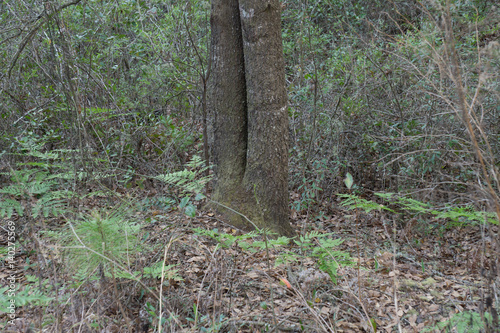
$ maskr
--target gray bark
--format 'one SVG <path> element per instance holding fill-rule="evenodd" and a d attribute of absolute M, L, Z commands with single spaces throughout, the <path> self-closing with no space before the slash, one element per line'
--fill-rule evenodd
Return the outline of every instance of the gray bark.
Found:
<path fill-rule="evenodd" d="M 212 71 L 210 85 L 209 106 L 214 115 L 214 145 L 213 149 L 215 169 L 215 175 L 213 199 L 218 202 L 239 212 L 247 217 L 260 228 L 269 229 L 281 235 L 293 236 L 294 232 L 289 223 L 288 188 L 288 125 L 287 102 L 281 34 L 280 9 L 279 1 L 245 0 L 213 0 L 211 21 L 212 35 L 211 53 Z M 251 224 L 239 215 L 219 206 L 218 211 L 226 217 L 233 225 L 247 229 L 253 228 Z"/>

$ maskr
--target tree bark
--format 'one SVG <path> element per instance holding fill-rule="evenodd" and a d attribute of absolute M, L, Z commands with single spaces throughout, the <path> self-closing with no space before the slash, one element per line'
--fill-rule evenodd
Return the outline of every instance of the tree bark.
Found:
<path fill-rule="evenodd" d="M 288 125 L 287 102 L 281 34 L 280 9 L 279 1 L 245 0 L 213 0 L 211 22 L 211 58 L 212 68 L 210 80 L 209 106 L 214 116 L 214 142 L 213 151 L 215 170 L 213 200 L 244 215 L 258 227 L 269 229 L 281 235 L 293 236 L 294 232 L 289 223 L 288 188 Z M 253 229 L 253 225 L 240 215 L 219 205 L 218 210 L 233 225 L 247 229 Z"/>

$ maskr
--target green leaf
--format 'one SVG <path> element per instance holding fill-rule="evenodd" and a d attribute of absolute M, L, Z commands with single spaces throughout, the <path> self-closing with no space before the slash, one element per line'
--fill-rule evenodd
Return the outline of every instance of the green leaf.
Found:
<path fill-rule="evenodd" d="M 194 200 L 197 201 L 199 201 L 206 198 L 206 196 L 201 193 L 197 193 Z"/>
<path fill-rule="evenodd" d="M 183 197 L 185 198 L 181 199 L 181 201 L 179 205 L 179 208 L 186 208 L 187 204 L 188 205 L 190 198 L 188 197 Z"/>
<path fill-rule="evenodd" d="M 190 217 L 194 218 L 196 215 L 196 207 L 194 205 L 190 204 L 186 207 L 185 208 L 185 214 Z"/>
<path fill-rule="evenodd" d="M 344 181 L 345 184 L 348 189 L 352 189 L 351 188 L 353 184 L 353 178 L 351 174 L 349 173 L 347 173 L 345 178 Z"/>
<path fill-rule="evenodd" d="M 370 318 L 370 323 L 374 330 L 375 333 L 377 330 L 377 326 L 376 322 L 374 318 Z"/>

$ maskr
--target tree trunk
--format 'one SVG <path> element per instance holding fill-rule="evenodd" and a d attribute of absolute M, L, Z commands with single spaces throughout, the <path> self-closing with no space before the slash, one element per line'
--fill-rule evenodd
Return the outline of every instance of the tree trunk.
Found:
<path fill-rule="evenodd" d="M 279 1 L 245 0 L 212 0 L 211 33 L 211 68 L 209 106 L 214 116 L 214 145 L 213 149 L 215 172 L 213 200 L 244 215 L 258 227 L 269 229 L 281 235 L 293 236 L 294 232 L 289 223 L 288 190 L 288 126 L 287 101 L 281 35 L 280 10 Z M 253 228 L 252 224 L 241 216 L 219 205 L 218 210 L 233 225 L 247 229 Z"/>

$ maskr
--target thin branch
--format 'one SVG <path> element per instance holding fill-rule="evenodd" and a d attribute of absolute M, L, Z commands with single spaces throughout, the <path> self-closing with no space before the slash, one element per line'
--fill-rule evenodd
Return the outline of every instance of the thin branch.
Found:
<path fill-rule="evenodd" d="M 31 40 L 40 27 L 52 16 L 62 10 L 72 5 L 78 4 L 82 0 L 74 0 L 76 1 L 69 2 L 60 6 L 50 13 L 44 16 L 42 14 L 37 17 L 36 21 L 41 19 L 29 33 L 25 37 L 21 43 L 19 47 L 10 64 L 7 76 L 10 78 L 12 70 L 18 60 L 20 55 L 27 45 Z"/>

